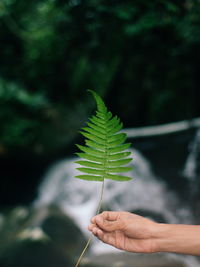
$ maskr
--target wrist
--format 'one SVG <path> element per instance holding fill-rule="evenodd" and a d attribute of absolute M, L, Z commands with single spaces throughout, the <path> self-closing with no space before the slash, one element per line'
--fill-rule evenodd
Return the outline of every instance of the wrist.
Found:
<path fill-rule="evenodd" d="M 172 252 L 173 245 L 172 242 L 173 238 L 170 237 L 174 234 L 172 234 L 172 225 L 168 224 L 160 223 L 156 223 L 154 228 L 153 231 L 153 252 Z"/>
<path fill-rule="evenodd" d="M 158 224 L 154 227 L 153 238 L 153 245 L 154 243 L 153 250 L 155 252 L 171 252 L 185 254 L 196 255 L 200 255 L 200 226 L 196 225 L 191 225 L 171 224 Z"/>

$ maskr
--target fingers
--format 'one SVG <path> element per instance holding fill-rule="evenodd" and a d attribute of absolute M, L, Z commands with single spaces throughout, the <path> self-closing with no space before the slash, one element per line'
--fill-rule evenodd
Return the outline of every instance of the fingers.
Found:
<path fill-rule="evenodd" d="M 115 246 L 115 238 L 113 233 L 100 233 L 98 231 L 96 235 L 97 237 L 98 238 L 105 243 L 110 245 Z"/>
<path fill-rule="evenodd" d="M 105 243 L 115 246 L 115 234 L 113 232 L 109 233 L 110 232 L 105 232 L 103 231 L 94 224 L 90 224 L 88 228 L 96 237 Z"/>
<path fill-rule="evenodd" d="M 109 211 L 105 211 L 100 214 L 96 216 L 101 216 L 104 220 L 113 221 L 118 219 L 119 217 L 120 212 Z"/>
<path fill-rule="evenodd" d="M 110 232 L 117 230 L 120 230 L 122 227 L 122 222 L 118 220 L 109 221 L 109 220 L 104 219 L 102 215 L 100 215 L 102 214 L 98 215 L 92 218 L 92 220 L 91 220 L 93 225 L 95 225 L 99 228 L 103 230 L 103 231 Z"/>
<path fill-rule="evenodd" d="M 92 232 L 95 236 L 102 236 L 103 235 L 103 231 L 94 224 L 90 224 L 88 227 L 88 230 Z"/>

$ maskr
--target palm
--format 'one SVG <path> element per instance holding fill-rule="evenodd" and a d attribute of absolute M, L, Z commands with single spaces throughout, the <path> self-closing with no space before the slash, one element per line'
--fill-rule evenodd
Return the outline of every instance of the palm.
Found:
<path fill-rule="evenodd" d="M 90 230 L 95 229 L 98 224 L 100 227 L 99 232 L 96 232 L 97 237 L 101 239 L 104 242 L 111 245 L 116 247 L 116 248 L 132 252 L 152 252 L 152 248 L 151 229 L 154 224 L 151 220 L 145 218 L 138 215 L 125 212 L 106 212 L 96 216 L 98 217 L 102 217 L 103 220 L 100 226 L 98 222 L 96 225 L 96 220 L 94 217 Z"/>
<path fill-rule="evenodd" d="M 107 243 L 114 246 L 119 249 L 124 250 L 131 252 L 150 252 L 150 247 L 151 243 L 149 239 L 134 239 L 126 234 L 123 231 L 119 230 L 118 230 L 111 233 L 107 233 L 104 235 L 105 241 L 103 241 Z"/>

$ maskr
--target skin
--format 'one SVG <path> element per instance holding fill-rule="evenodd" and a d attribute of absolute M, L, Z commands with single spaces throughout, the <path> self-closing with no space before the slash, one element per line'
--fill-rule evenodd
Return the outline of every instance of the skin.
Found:
<path fill-rule="evenodd" d="M 172 252 L 184 254 L 196 255 L 200 255 L 200 226 L 198 225 L 167 224 L 158 223 L 151 220 L 135 214 L 127 212 L 110 212 L 107 211 L 93 217 L 88 228 L 94 235 L 102 241 L 119 249 L 131 252 L 149 253 L 160 252 Z"/>

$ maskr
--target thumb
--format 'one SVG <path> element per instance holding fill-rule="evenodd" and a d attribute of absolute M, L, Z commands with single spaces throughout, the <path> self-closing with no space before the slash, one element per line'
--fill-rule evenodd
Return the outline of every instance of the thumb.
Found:
<path fill-rule="evenodd" d="M 96 218 L 96 223 L 98 227 L 105 231 L 109 232 L 117 230 L 120 230 L 121 229 L 121 225 L 119 221 L 109 221 L 105 220 L 101 217 L 97 217 L 99 218 Z"/>

